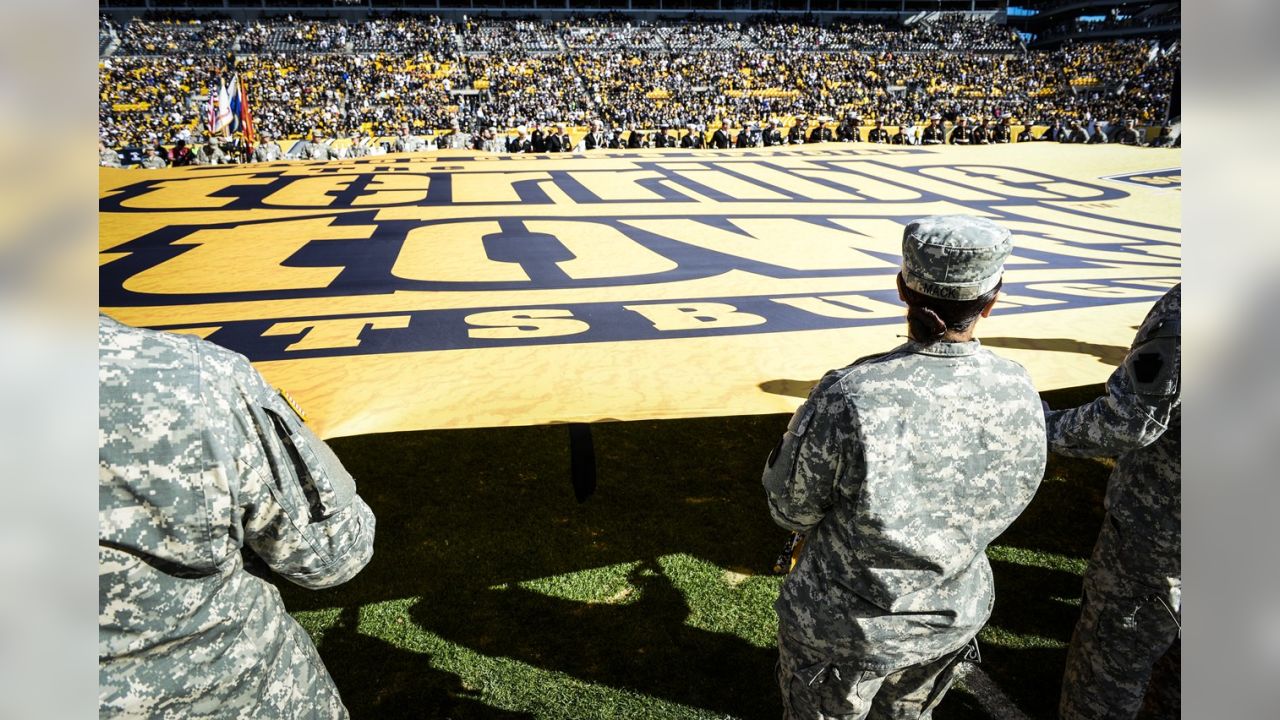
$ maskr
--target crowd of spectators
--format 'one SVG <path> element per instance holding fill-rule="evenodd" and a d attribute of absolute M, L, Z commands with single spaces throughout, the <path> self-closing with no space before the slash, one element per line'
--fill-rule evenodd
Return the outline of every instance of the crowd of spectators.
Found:
<path fill-rule="evenodd" d="M 147 32 L 145 43 L 175 48 L 158 54 L 118 52 L 100 61 L 100 122 L 103 140 L 114 146 L 140 145 L 153 138 L 165 141 L 201 130 L 209 92 L 225 69 L 223 57 L 204 50 L 234 44 L 241 54 L 236 70 L 248 89 L 257 129 L 277 137 L 299 137 L 315 130 L 328 137 L 395 134 L 404 124 L 417 133 L 457 126 L 469 132 L 536 122 L 585 125 L 598 118 L 608 127 L 648 129 L 753 122 L 792 116 L 854 118 L 863 123 L 923 123 L 936 114 L 1043 124 L 1133 119 L 1144 125 L 1159 122 L 1181 64 L 1178 49 L 1155 50 L 1149 39 L 1067 44 L 1051 52 L 970 50 L 984 38 L 1014 38 L 1005 26 L 944 15 L 934 23 L 906 27 L 842 24 L 822 26 L 767 15 L 747 23 L 652 24 L 609 15 L 549 22 L 477 17 L 454 23 L 429 15 L 382 16 L 359 23 L 308 19 L 296 22 L 254 21 L 228 41 L 213 30 L 231 22 L 215 18 L 195 23 L 154 18 L 130 23 L 123 34 L 135 48 Z M 900 49 L 860 50 L 869 45 Z"/>

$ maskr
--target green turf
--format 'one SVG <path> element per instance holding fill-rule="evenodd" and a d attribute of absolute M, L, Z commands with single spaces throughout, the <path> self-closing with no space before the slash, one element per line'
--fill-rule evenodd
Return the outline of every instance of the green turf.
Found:
<path fill-rule="evenodd" d="M 388 434 L 334 440 L 332 445 L 354 476 L 378 520 L 375 558 L 355 581 L 320 593 L 282 587 L 287 605 L 315 640 L 354 718 L 777 718 L 782 706 L 773 679 L 776 619 L 771 606 L 782 580 L 767 573 L 787 533 L 771 524 L 759 484 L 760 469 L 788 419 L 782 415 L 657 422 L 609 423 L 592 426 L 600 487 L 587 503 L 576 503 L 569 481 L 568 430 L 565 426 Z M 990 549 L 998 595 L 991 623 L 981 636 L 984 670 L 1031 717 L 1052 717 L 1067 642 L 1078 608 L 1080 575 L 1101 519 L 1101 497 L 1109 467 L 1101 462 L 1051 458 L 1047 477 L 1030 508 Z M 984 718 L 975 700 L 959 688 L 948 695 L 936 718 Z M 1056 408 L 1088 400 L 1101 390 L 1093 386 L 1046 396 Z"/>

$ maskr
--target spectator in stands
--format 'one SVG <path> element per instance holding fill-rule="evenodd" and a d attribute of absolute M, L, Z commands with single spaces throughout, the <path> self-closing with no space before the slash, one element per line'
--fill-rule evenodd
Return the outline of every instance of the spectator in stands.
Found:
<path fill-rule="evenodd" d="M 762 16 L 748 23 L 692 21 L 682 27 L 629 25 L 616 19 L 559 23 L 495 18 L 470 19 L 457 26 L 430 16 L 349 22 L 329 19 L 264 19 L 245 25 L 221 19 L 204 23 L 137 21 L 114 55 L 101 59 L 100 124 L 110 144 L 139 145 L 149 132 L 172 138 L 176 129 L 198 127 L 204 98 L 224 70 L 215 58 L 239 42 L 241 81 L 253 74 L 255 119 L 259 130 L 293 138 L 314 127 L 336 137 L 368 127 L 377 134 L 392 134 L 403 123 L 430 130 L 444 129 L 458 118 L 484 128 L 495 118 L 524 118 L 539 125 L 600 119 L 645 130 L 679 118 L 703 118 L 711 124 L 737 118 L 800 115 L 800 135 L 788 138 L 794 144 L 804 143 L 809 118 L 825 114 L 846 117 L 854 107 L 880 118 L 926 117 L 939 109 L 951 114 L 990 116 L 996 110 L 1022 118 L 1136 117 L 1148 122 L 1159 118 L 1180 66 L 1180 51 L 1152 53 L 1149 42 L 1137 40 L 1066 44 L 1059 49 L 1008 54 L 985 51 L 1020 48 L 1006 27 L 942 13 L 909 27 L 843 22 L 822 26 L 807 20 L 783 25 Z M 477 95 L 453 96 L 453 88 L 478 86 L 484 87 Z M 792 107 L 782 114 L 780 96 L 794 98 Z M 842 121 L 840 139 L 852 139 Z"/>

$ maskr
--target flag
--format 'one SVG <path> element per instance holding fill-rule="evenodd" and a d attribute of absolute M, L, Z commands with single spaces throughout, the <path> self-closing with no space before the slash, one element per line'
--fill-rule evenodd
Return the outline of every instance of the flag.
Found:
<path fill-rule="evenodd" d="M 242 99 L 238 75 L 234 75 L 227 89 L 228 101 L 228 107 L 230 118 L 228 124 L 228 130 L 232 133 L 242 131 L 241 124 L 241 117 Z"/>
<path fill-rule="evenodd" d="M 217 118 L 217 103 L 218 97 L 217 92 L 217 88 L 211 85 L 206 111 L 206 126 L 211 134 L 214 130 Z"/>
<path fill-rule="evenodd" d="M 232 117 L 230 106 L 230 96 L 224 79 L 219 78 L 218 100 L 216 120 L 212 129 L 213 133 L 229 134 L 229 127 Z"/>
<path fill-rule="evenodd" d="M 251 110 L 250 110 L 246 84 L 233 81 L 237 86 L 238 90 L 237 97 L 238 109 L 237 114 L 240 130 L 243 134 L 247 145 L 251 149 L 255 139 L 255 134 Z"/>

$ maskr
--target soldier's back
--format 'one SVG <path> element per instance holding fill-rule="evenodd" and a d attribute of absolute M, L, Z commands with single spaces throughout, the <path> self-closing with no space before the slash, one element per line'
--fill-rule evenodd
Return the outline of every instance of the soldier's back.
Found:
<path fill-rule="evenodd" d="M 99 332 L 99 703 L 99 717 L 346 717 L 345 710 L 317 653 L 302 629 L 288 615 L 274 586 L 244 571 L 240 548 L 244 542 L 241 513 L 253 513 L 252 494 L 244 490 L 242 476 L 269 472 L 265 457 L 239 441 L 254 423 L 245 408 L 269 391 L 242 357 L 190 337 L 135 329 L 102 317 Z"/>

